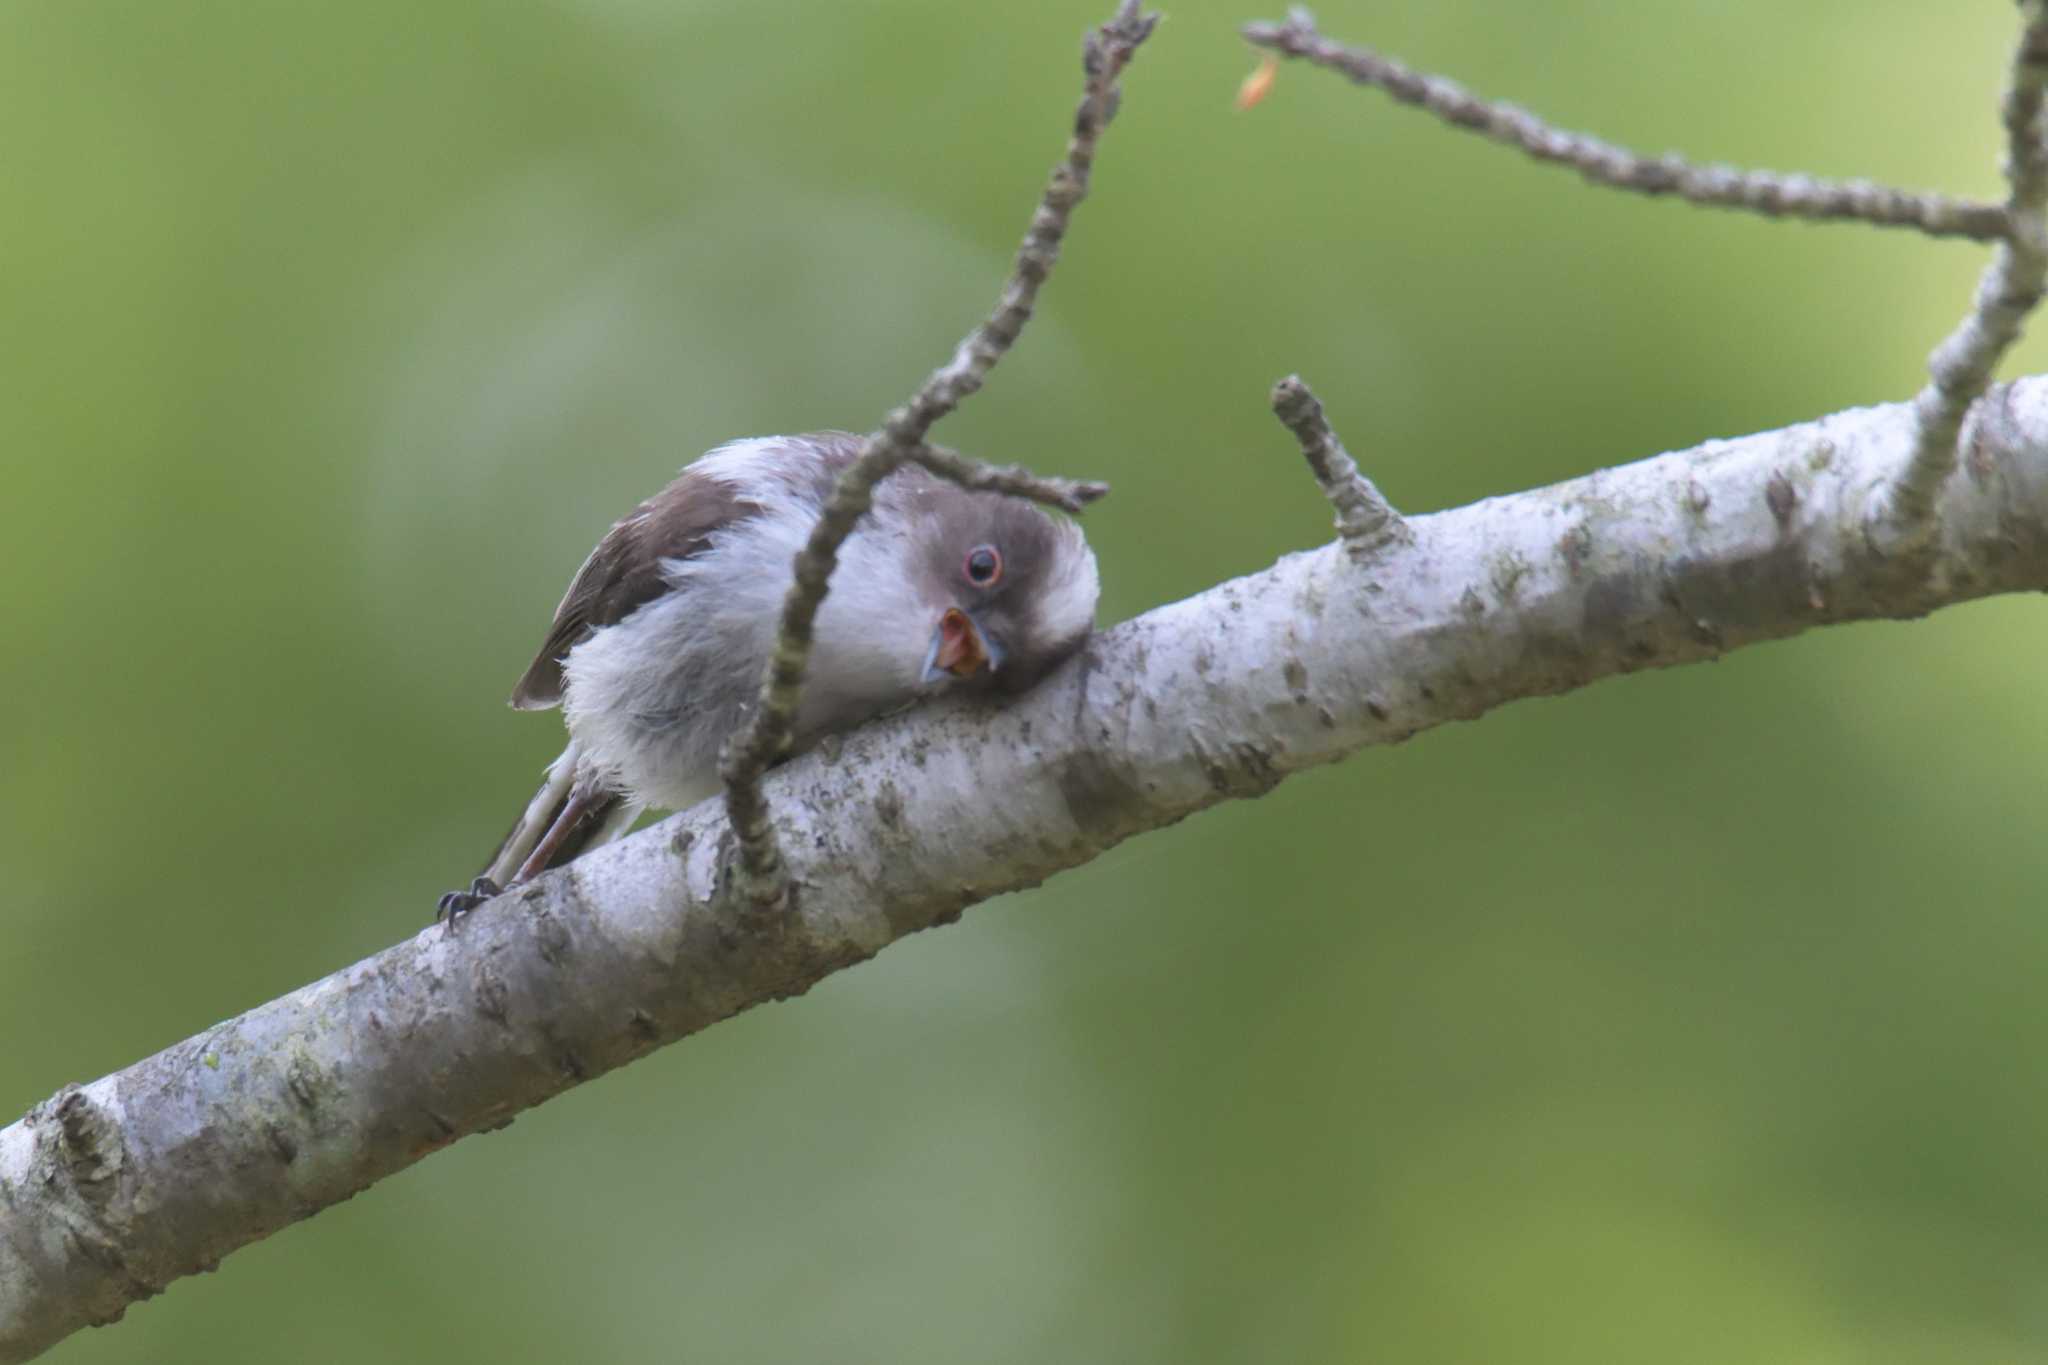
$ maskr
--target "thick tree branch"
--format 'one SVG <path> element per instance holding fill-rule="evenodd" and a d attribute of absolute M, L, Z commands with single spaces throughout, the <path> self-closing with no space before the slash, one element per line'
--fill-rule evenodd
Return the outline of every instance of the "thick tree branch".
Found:
<path fill-rule="evenodd" d="M 789 887 L 786 865 L 761 785 L 762 776 L 789 750 L 815 623 L 842 545 L 869 509 L 874 487 L 908 460 L 970 487 L 999 488 L 1054 502 L 1074 511 L 1108 490 L 1101 484 L 1051 484 L 1025 471 L 994 468 L 924 445 L 931 427 L 974 391 L 1015 341 L 1031 314 L 1036 295 L 1053 268 L 1073 210 L 1087 194 L 1097 143 L 1118 109 L 1120 75 L 1158 22 L 1158 16 L 1142 14 L 1138 0 L 1122 0 L 1112 20 L 1090 33 L 1083 46 L 1084 88 L 1064 157 L 1051 174 L 993 313 L 961 342 L 950 362 L 933 373 L 905 405 L 891 412 L 840 479 L 794 565 L 796 577 L 785 600 L 778 640 L 765 669 L 761 699 L 748 725 L 730 741 L 721 769 L 737 847 L 734 874 L 741 897 L 758 906 L 780 905 Z"/>
<path fill-rule="evenodd" d="M 1910 403 L 1852 411 L 1789 429 L 1708 445 L 1406 522 L 1413 538 L 1386 545 L 1366 571 L 1335 543 L 1110 629 L 1033 692 L 1002 708 L 954 699 L 884 720 L 770 774 L 792 874 L 805 889 L 786 914 L 759 915 L 720 891 L 721 847 L 730 836 L 723 803 L 714 799 L 488 904 L 455 937 L 432 930 L 82 1088 L 69 1087 L 0 1133 L 0 1361 L 17 1361 L 251 1242 L 590 1078 L 760 1002 L 783 998 L 979 901 L 1086 862 L 1117 842 L 1226 800 L 1259 795 L 1290 774 L 1521 698 L 1562 693 L 1623 672 L 1692 662 L 1834 622 L 1917 615 L 1992 593 L 2048 589 L 2048 377 L 1992 393 L 1974 421 L 1965 474 L 1939 491 L 1927 556 L 1910 569 L 1869 544 L 1866 503 L 1911 460 L 1917 423 Z"/>
<path fill-rule="evenodd" d="M 1373 49 L 1339 43 L 1321 35 L 1309 10 L 1294 8 L 1285 22 L 1253 22 L 1241 30 L 1249 42 L 1286 57 L 1303 59 L 1360 83 L 1384 90 L 1396 100 L 1429 111 L 1449 125 L 1474 132 L 1540 160 L 1573 166 L 1591 183 L 1656 196 L 1670 195 L 1698 205 L 1739 209 L 1773 217 L 1864 222 L 1875 226 L 1910 228 L 1934 236 L 1962 237 L 1985 242 L 2005 241 L 2011 231 L 2005 206 L 1883 186 L 1864 181 L 1831 181 L 1802 175 L 1695 164 L 1673 154 L 1648 157 L 1589 135 L 1556 128 L 1516 105 L 1479 98 L 1451 79 L 1418 71 Z M 1256 102 L 1257 96 L 1240 95 L 1240 105 Z"/>

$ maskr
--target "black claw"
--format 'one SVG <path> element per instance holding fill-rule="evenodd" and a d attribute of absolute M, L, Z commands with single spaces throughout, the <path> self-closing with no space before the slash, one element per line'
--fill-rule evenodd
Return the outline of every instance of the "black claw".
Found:
<path fill-rule="evenodd" d="M 435 922 L 444 922 L 452 930 L 458 917 L 475 909 L 484 902 L 501 894 L 502 889 L 488 876 L 477 876 L 466 891 L 450 891 L 438 899 Z"/>

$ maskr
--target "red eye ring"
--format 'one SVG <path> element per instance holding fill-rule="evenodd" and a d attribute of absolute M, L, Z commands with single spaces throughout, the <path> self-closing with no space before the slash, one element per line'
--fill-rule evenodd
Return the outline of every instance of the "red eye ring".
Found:
<path fill-rule="evenodd" d="M 975 586 L 984 588 L 991 587 L 1000 580 L 1003 567 L 1001 554 L 993 545 L 983 544 L 973 548 L 967 553 L 963 565 L 963 570 L 968 581 Z"/>

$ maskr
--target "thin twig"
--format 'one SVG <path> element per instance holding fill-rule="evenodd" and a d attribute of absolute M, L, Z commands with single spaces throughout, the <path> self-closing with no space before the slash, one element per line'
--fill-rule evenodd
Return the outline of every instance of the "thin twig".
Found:
<path fill-rule="evenodd" d="M 1357 83 L 1379 87 L 1399 101 L 1424 108 L 1452 126 L 1472 130 L 1542 161 L 1569 164 L 1594 183 L 1651 195 L 1670 195 L 1701 205 L 1742 209 L 1772 217 L 1857 221 L 1883 227 L 1908 227 L 1936 237 L 1961 237 L 1987 242 L 2004 241 L 2012 231 L 2004 206 L 1928 193 L 1916 193 L 1863 181 L 1829 181 L 1800 175 L 1695 164 L 1671 154 L 1650 158 L 1591 136 L 1558 129 L 1515 105 L 1481 99 L 1449 79 L 1420 72 L 1372 49 L 1341 44 L 1321 36 L 1309 11 L 1295 8 L 1284 23 L 1256 22 L 1243 27 L 1243 36 L 1258 46 L 1338 72 Z"/>
<path fill-rule="evenodd" d="M 1921 542 L 1932 520 L 1936 495 L 1955 466 L 1961 427 L 1968 409 L 1986 391 L 1999 358 L 2019 337 L 2024 319 L 2040 302 L 2048 275 L 2048 153 L 2043 126 L 2044 87 L 2048 87 L 2048 7 L 2040 0 L 2023 0 L 2021 34 L 2015 46 L 2000 112 L 2007 136 L 2004 170 L 2010 192 L 2004 212 L 2011 227 L 1979 282 L 1970 313 L 1929 357 L 1930 383 L 1915 397 L 1916 433 L 1910 463 L 1890 492 L 1886 510 L 1893 527 L 1908 532 L 1908 545 Z"/>
<path fill-rule="evenodd" d="M 946 448 L 920 445 L 906 452 L 906 458 L 936 475 L 970 490 L 992 491 L 1045 504 L 1075 515 L 1110 491 L 1107 483 L 1042 476 L 1020 466 L 997 466 L 963 456 Z"/>
<path fill-rule="evenodd" d="M 795 579 L 785 601 L 777 644 L 766 668 L 761 699 L 748 726 L 729 742 L 722 766 L 729 819 L 738 847 L 735 890 L 757 905 L 778 905 L 787 895 L 787 873 L 761 786 L 762 776 L 790 745 L 817 613 L 842 545 L 871 504 L 874 486 L 907 461 L 914 460 L 948 477 L 963 477 L 974 486 L 1026 488 L 1023 477 L 1012 471 L 975 470 L 967 462 L 923 447 L 929 428 L 980 387 L 987 374 L 1014 343 L 1032 311 L 1037 292 L 1052 270 L 1073 210 L 1085 196 L 1099 137 L 1117 112 L 1119 77 L 1159 19 L 1141 12 L 1138 0 L 1122 0 L 1114 16 L 1083 41 L 1084 89 L 1064 158 L 1052 172 L 992 315 L 963 340 L 949 363 L 932 373 L 906 404 L 890 413 L 840 479 L 795 563 Z M 1077 505 L 1096 495 L 1075 490 L 1068 495 Z"/>
<path fill-rule="evenodd" d="M 1376 555 L 1392 543 L 1413 538 L 1405 521 L 1369 480 L 1343 446 L 1330 424 L 1319 401 L 1299 376 L 1289 376 L 1275 383 L 1269 400 L 1277 417 L 1295 436 L 1315 478 L 1336 512 L 1335 524 L 1353 559 L 1360 560 Z"/>

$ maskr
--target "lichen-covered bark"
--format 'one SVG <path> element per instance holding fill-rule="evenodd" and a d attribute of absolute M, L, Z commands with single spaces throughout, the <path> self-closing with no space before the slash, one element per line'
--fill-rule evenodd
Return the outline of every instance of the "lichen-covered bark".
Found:
<path fill-rule="evenodd" d="M 1911 616 L 1990 593 L 2048 588 L 2048 379 L 1992 393 L 1964 433 L 1964 466 L 1937 499 L 1938 531 L 1926 557 L 1886 558 L 1865 529 L 1914 444 L 1908 404 L 1848 412 L 1794 429 L 1727 441 L 1423 518 L 1364 562 L 1331 544 L 1114 627 L 1030 695 L 998 709 L 959 701 L 897 715 L 776 772 L 768 787 L 797 894 L 787 910 L 767 914 L 720 890 L 733 858 L 722 806 L 714 800 L 487 905 L 450 933 L 434 929 L 83 1088 L 70 1087 L 0 1133 L 0 1360 L 18 1360 L 458 1139 L 753 1004 L 788 995 L 978 901 L 1085 862 L 1112 844 L 1224 800 L 1260 794 L 1291 773 L 1519 698 L 1556 693 L 1634 669 L 1684 663 L 1840 620 Z"/>

